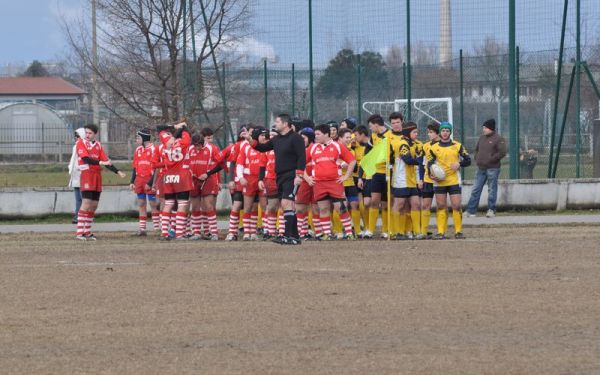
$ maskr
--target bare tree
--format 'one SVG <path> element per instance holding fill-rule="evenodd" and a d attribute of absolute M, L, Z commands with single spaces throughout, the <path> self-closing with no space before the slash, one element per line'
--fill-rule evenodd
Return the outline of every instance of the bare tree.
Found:
<path fill-rule="evenodd" d="M 101 88 L 98 96 L 103 105 L 119 116 L 129 120 L 136 117 L 165 122 L 173 121 L 185 116 L 193 116 L 202 106 L 192 105 L 184 109 L 184 100 L 194 103 L 202 103 L 205 90 L 189 90 L 183 83 L 190 78 L 182 75 L 188 66 L 197 67 L 193 87 L 211 86 L 203 82 L 217 79 L 218 75 L 201 74 L 203 65 L 210 57 L 215 69 L 221 47 L 236 40 L 240 31 L 247 26 L 245 17 L 248 12 L 248 0 L 97 0 L 98 38 L 98 65 L 94 64 L 91 50 L 91 32 L 85 20 L 65 21 L 64 28 L 70 45 L 85 67 L 98 75 Z M 197 61 L 190 64 L 183 61 L 184 46 L 190 47 L 192 40 L 198 43 Z"/>

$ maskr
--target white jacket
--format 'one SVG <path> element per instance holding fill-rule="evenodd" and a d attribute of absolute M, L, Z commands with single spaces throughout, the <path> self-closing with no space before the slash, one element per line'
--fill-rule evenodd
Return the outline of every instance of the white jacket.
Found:
<path fill-rule="evenodd" d="M 80 176 L 81 174 L 78 163 L 78 157 L 76 147 L 74 144 L 71 157 L 68 167 L 70 177 L 68 187 L 79 188 L 80 186 Z M 76 131 L 81 138 L 85 138 L 85 130 L 82 128 L 78 128 Z"/>

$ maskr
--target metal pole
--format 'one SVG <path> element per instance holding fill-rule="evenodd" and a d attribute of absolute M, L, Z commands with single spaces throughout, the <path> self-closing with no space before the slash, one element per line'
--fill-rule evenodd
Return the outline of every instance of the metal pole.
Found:
<path fill-rule="evenodd" d="M 519 46 L 516 46 L 516 51 L 515 55 L 516 59 L 516 110 L 516 147 L 518 154 L 520 151 L 520 57 Z M 520 167 L 518 163 L 514 163 L 516 164 L 516 178 L 520 178 Z"/>
<path fill-rule="evenodd" d="M 309 86 L 310 108 L 310 119 L 314 121 L 315 114 L 314 101 L 314 90 L 313 83 L 314 85 L 313 68 L 313 55 L 312 32 L 312 0 L 308 0 L 309 10 L 308 9 L 309 25 Z"/>
<path fill-rule="evenodd" d="M 407 99 L 407 95 L 406 78 L 406 63 L 403 63 L 402 67 L 403 83 L 403 98 Z"/>
<path fill-rule="evenodd" d="M 581 140 L 581 79 L 581 39 L 580 22 L 581 24 L 580 15 L 580 6 L 581 0 L 576 0 L 576 73 L 576 95 L 575 99 L 576 131 L 576 178 L 580 178 Z"/>
<path fill-rule="evenodd" d="M 263 61 L 264 88 L 264 127 L 268 129 L 269 128 L 268 103 L 268 91 L 267 70 L 267 61 L 265 58 Z"/>
<path fill-rule="evenodd" d="M 466 137 L 464 131 L 464 76 L 463 55 L 463 51 L 464 50 L 460 49 L 459 54 L 459 60 L 460 82 L 460 135 L 463 145 L 466 141 Z M 464 181 L 464 168 L 461 168 L 461 177 Z"/>
<path fill-rule="evenodd" d="M 411 56 L 410 27 L 411 29 L 410 22 L 410 0 L 406 0 L 406 19 L 407 41 L 406 49 L 407 59 L 407 76 L 406 80 L 407 86 L 406 84 L 407 90 L 407 121 L 411 121 L 411 99 L 412 95 L 411 88 Z"/>
<path fill-rule="evenodd" d="M 516 137 L 517 137 L 516 120 L 516 84 L 515 80 L 516 76 L 515 67 L 515 0 L 509 0 L 509 91 L 509 115 L 510 135 L 509 148 L 510 160 L 509 177 L 513 179 L 517 178 L 517 173 L 518 153 Z"/>
<path fill-rule="evenodd" d="M 91 100 L 93 115 L 92 121 L 95 125 L 99 126 L 99 113 L 97 95 L 98 95 L 97 78 L 97 72 L 96 72 L 98 64 L 97 47 L 97 31 L 96 8 L 96 0 L 92 0 L 92 61 L 93 65 L 92 74 L 92 84 L 93 90 Z"/>
<path fill-rule="evenodd" d="M 183 45 L 182 49 L 183 67 L 183 80 L 182 101 L 183 113 L 186 117 L 187 84 L 188 80 L 187 71 L 187 22 L 186 24 L 187 18 L 187 3 L 185 0 L 182 2 L 183 24 L 182 22 L 183 28 Z"/>
<path fill-rule="evenodd" d="M 295 117 L 295 65 L 296 64 L 292 63 L 292 67 L 291 86 L 291 113 L 292 117 Z"/>
<path fill-rule="evenodd" d="M 565 37 L 566 27 L 568 8 L 568 0 L 564 0 L 563 17 L 562 21 L 561 34 L 557 72 L 557 77 L 555 89 L 554 106 L 553 111 L 551 135 L 549 155 L 548 172 L 548 178 L 552 178 L 552 167 L 553 155 L 555 143 L 555 137 L 558 113 L 559 98 L 560 90 L 560 86 L 562 71 L 562 67 L 564 47 L 564 41 Z"/>
<path fill-rule="evenodd" d="M 362 124 L 362 91 L 361 84 L 362 78 L 361 55 L 357 53 L 357 81 L 358 79 L 357 86 L 357 100 L 358 112 L 357 114 L 358 124 Z"/>
<path fill-rule="evenodd" d="M 556 176 L 559 158 L 561 150 L 562 144 L 567 118 L 573 87 L 575 76 L 576 71 L 576 67 L 573 66 L 570 79 L 565 107 L 565 110 L 563 114 L 561 129 L 557 146 L 557 150 L 555 155 L 555 159 L 553 169 L 550 178 L 555 178 Z"/>

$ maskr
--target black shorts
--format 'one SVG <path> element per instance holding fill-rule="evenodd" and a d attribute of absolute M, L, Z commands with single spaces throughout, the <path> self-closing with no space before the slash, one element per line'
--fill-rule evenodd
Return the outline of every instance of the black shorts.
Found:
<path fill-rule="evenodd" d="M 278 174 L 276 180 L 277 185 L 278 189 L 278 195 L 280 199 L 295 200 L 295 197 L 297 190 L 295 187 L 294 182 L 296 175 L 295 171 L 292 171 L 281 174 Z"/>
<path fill-rule="evenodd" d="M 189 200 L 190 196 L 190 192 L 189 191 L 185 191 L 183 192 L 179 192 L 175 193 L 165 194 L 165 200 L 178 200 L 176 201 L 183 200 Z"/>
<path fill-rule="evenodd" d="M 419 196 L 419 190 L 415 187 L 413 188 L 392 188 L 392 191 L 393 197 L 398 198 L 408 198 L 412 196 Z"/>
<path fill-rule="evenodd" d="M 444 186 L 442 187 L 438 186 L 434 186 L 434 193 L 437 194 L 447 194 L 452 195 L 461 194 L 461 186 L 459 185 L 453 185 L 449 186 Z"/>
<path fill-rule="evenodd" d="M 231 198 L 232 202 L 243 202 L 243 194 L 241 191 L 237 191 L 232 194 L 231 193 Z"/>
<path fill-rule="evenodd" d="M 371 196 L 371 179 L 367 179 L 369 180 L 363 180 L 363 186 L 362 193 L 363 197 L 370 198 Z"/>
<path fill-rule="evenodd" d="M 372 176 L 371 183 L 371 197 L 373 193 L 381 193 L 381 201 L 387 201 L 387 186 L 386 175 L 383 173 L 376 173 Z"/>
<path fill-rule="evenodd" d="M 101 193 L 100 191 L 81 191 L 81 198 L 83 199 L 87 199 L 95 201 L 99 201 Z"/>
<path fill-rule="evenodd" d="M 421 191 L 421 196 L 424 198 L 433 198 L 434 194 L 434 188 L 432 183 L 423 182 L 423 188 Z"/>
<path fill-rule="evenodd" d="M 347 186 L 345 187 L 344 187 L 346 199 L 349 202 L 358 202 L 358 188 L 355 186 Z"/>

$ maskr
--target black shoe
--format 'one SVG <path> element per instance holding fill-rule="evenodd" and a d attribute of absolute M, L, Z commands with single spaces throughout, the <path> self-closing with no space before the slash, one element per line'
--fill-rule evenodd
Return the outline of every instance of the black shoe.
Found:
<path fill-rule="evenodd" d="M 283 236 L 277 236 L 272 239 L 271 238 L 271 242 L 279 244 L 282 244 L 284 240 L 285 237 Z"/>
<path fill-rule="evenodd" d="M 301 245 L 302 243 L 302 242 L 299 238 L 289 237 L 283 237 L 280 243 L 280 244 L 285 245 Z"/>
<path fill-rule="evenodd" d="M 78 222 L 79 221 L 75 218 L 73 218 L 71 222 L 73 224 L 77 224 Z"/>
<path fill-rule="evenodd" d="M 433 236 L 433 240 L 444 240 L 448 238 L 444 235 L 446 234 L 439 233 Z"/>
<path fill-rule="evenodd" d="M 464 239 L 466 238 L 464 234 L 461 232 L 457 232 L 455 235 L 455 239 Z"/>
<path fill-rule="evenodd" d="M 264 233 L 262 237 L 263 242 L 264 241 L 267 241 L 273 239 L 273 236 L 267 233 Z"/>

